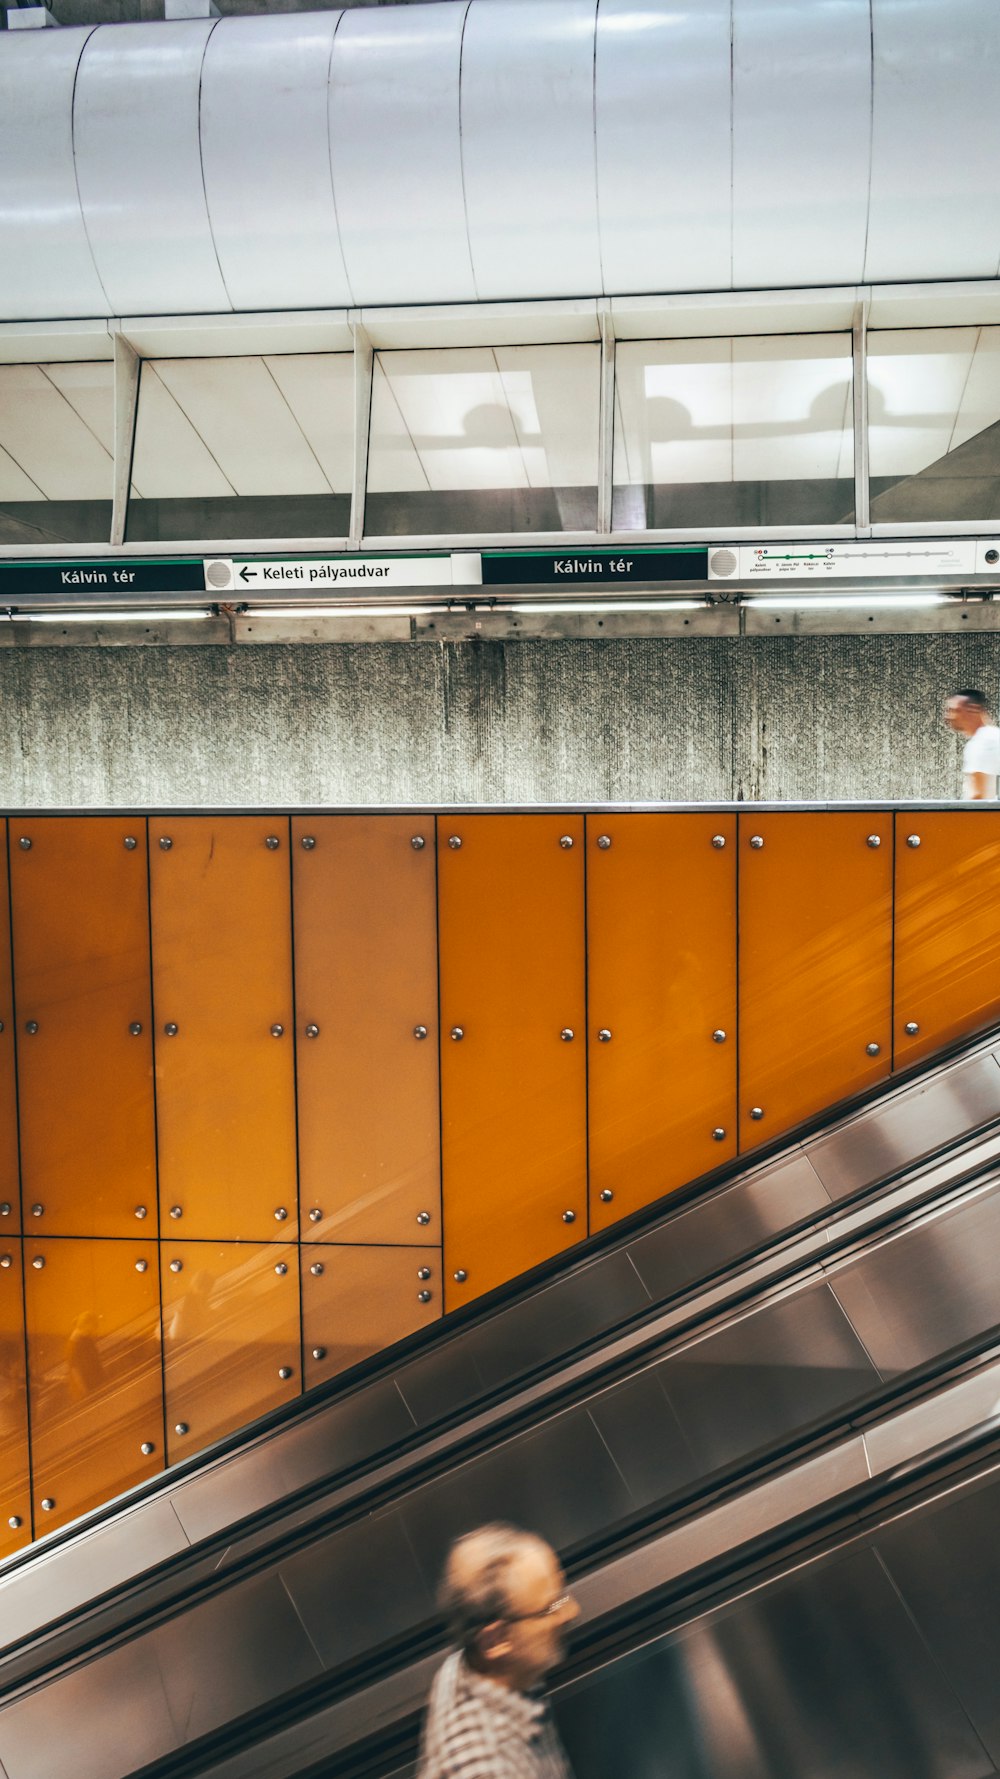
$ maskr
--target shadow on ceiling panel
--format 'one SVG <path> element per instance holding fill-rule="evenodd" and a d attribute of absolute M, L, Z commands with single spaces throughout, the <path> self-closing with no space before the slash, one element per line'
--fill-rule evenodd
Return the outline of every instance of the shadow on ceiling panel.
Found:
<path fill-rule="evenodd" d="M 887 331 L 872 335 L 869 356 L 870 416 L 870 456 L 873 521 L 882 523 L 960 521 L 993 523 L 1000 506 L 1000 328 Z"/>

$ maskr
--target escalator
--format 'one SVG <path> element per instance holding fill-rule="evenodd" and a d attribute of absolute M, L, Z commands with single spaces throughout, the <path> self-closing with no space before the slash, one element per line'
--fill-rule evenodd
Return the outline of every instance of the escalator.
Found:
<path fill-rule="evenodd" d="M 981 1779 L 1000 1770 L 1000 1596 L 996 1530 L 1000 1514 L 1000 1442 L 995 1414 L 907 1474 L 874 1478 L 831 1525 L 828 1511 L 799 1526 L 784 1548 L 730 1576 L 714 1596 L 657 1628 L 654 1614 L 616 1630 L 611 1618 L 560 1687 L 555 1707 L 578 1779 L 765 1779 L 808 1775 L 810 1779 Z"/>
<path fill-rule="evenodd" d="M 616 1673 L 622 1638 L 653 1636 L 640 1602 L 653 1594 L 653 1621 L 763 1544 L 778 1547 L 814 1517 L 832 1524 L 903 1463 L 923 1462 L 945 1442 L 981 1439 L 1000 1397 L 1000 1320 L 994 1258 L 1000 1233 L 1000 1063 L 982 1043 L 811 1136 L 737 1170 L 707 1194 L 672 1207 L 450 1322 L 25 1553 L 0 1571 L 0 1760 L 7 1779 L 125 1779 L 125 1775 L 226 1775 L 408 1770 L 417 1708 L 441 1649 L 432 1591 L 445 1547 L 465 1527 L 500 1515 L 535 1526 L 561 1550 L 584 1608 L 579 1648 Z M 586 1696 L 585 1681 L 568 1679 L 566 1699 Z"/>
<path fill-rule="evenodd" d="M 670 1536 L 591 1573 L 576 1585 L 584 1620 L 553 1689 L 552 1706 L 577 1779 L 889 1779 L 986 1779 L 1000 1771 L 1000 1565 L 995 1534 L 1000 1510 L 1000 1367 L 973 1386 L 936 1391 L 902 1419 L 879 1421 L 827 1459 L 825 1479 L 813 1459 L 758 1490 L 753 1513 L 735 1503 L 728 1527 L 718 1517 L 700 1530 L 698 1562 L 681 1571 L 671 1560 Z M 436 1663 L 426 1660 L 345 1700 L 308 1726 L 300 1724 L 196 1769 L 208 1779 L 414 1779 L 422 1703 Z"/>

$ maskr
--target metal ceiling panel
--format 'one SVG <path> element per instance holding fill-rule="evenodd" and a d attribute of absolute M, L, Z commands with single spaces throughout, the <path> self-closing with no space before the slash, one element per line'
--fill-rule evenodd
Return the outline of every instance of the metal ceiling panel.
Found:
<path fill-rule="evenodd" d="M 914 476 L 946 455 L 956 442 L 960 411 L 968 400 L 973 414 L 976 402 L 975 385 L 969 390 L 981 332 L 971 328 L 878 330 L 868 334 L 869 434 L 870 467 L 873 478 Z M 981 426 L 992 422 L 1000 412 L 1000 407 L 981 420 Z M 970 431 L 982 429 L 974 424 Z"/>
<path fill-rule="evenodd" d="M 733 0 L 733 283 L 736 288 L 770 287 L 781 283 L 818 285 L 862 277 L 867 219 L 871 69 L 871 28 L 868 0 L 770 0 L 765 8 L 756 0 Z"/>
<path fill-rule="evenodd" d="M 379 353 L 376 359 L 371 418 L 368 486 L 371 492 L 399 492 L 409 489 L 478 489 L 586 486 L 596 483 L 598 454 L 599 352 L 596 345 L 573 345 Z"/>
<path fill-rule="evenodd" d="M 74 134 L 81 201 L 94 256 L 114 314 L 228 310 L 233 307 L 221 275 L 209 224 L 199 144 L 199 91 L 203 58 L 213 24 L 191 20 L 158 23 L 153 31 L 141 24 L 102 27 L 89 37 L 81 57 L 74 106 Z"/>
<path fill-rule="evenodd" d="M 329 483 L 298 419 L 263 359 L 238 358 L 156 361 L 156 372 L 233 488 L 240 494 L 254 495 L 329 492 Z"/>
<path fill-rule="evenodd" d="M 80 31 L 6 33 L 0 56 L 0 314 L 18 318 L 135 313 L 209 314 L 262 308 L 591 296 L 870 281 L 996 279 L 1000 250 L 994 193 L 1000 122 L 983 86 L 1000 41 L 1000 15 L 991 0 L 872 0 L 874 63 L 867 0 L 705 0 L 677 8 L 663 0 L 600 1 L 545 0 L 437 1 L 330 13 L 142 23 Z"/>
<path fill-rule="evenodd" d="M 734 481 L 853 477 L 852 361 L 849 335 L 780 338 L 734 339 L 732 346 L 732 472 Z"/>
<path fill-rule="evenodd" d="M 351 492 L 354 463 L 354 363 L 350 353 L 322 354 L 287 354 L 264 358 L 263 363 L 280 392 L 332 489 L 338 492 Z"/>
<path fill-rule="evenodd" d="M 485 300 L 599 291 L 602 287 L 595 180 L 594 105 L 595 0 L 493 0 L 470 7 L 465 32 L 462 63 L 461 129 L 469 237 L 477 292 Z"/>
<path fill-rule="evenodd" d="M 968 379 L 960 401 L 949 449 L 954 450 L 991 426 L 1000 418 L 1000 327 L 979 328 Z"/>
<path fill-rule="evenodd" d="M 867 257 L 863 277 L 870 281 L 996 276 L 1000 244 L 996 197 L 996 169 L 1000 155 L 1000 114 L 987 98 L 988 73 L 1000 56 L 1000 13 L 992 0 L 949 0 L 946 13 L 938 6 L 906 0 L 872 0 L 874 68 L 871 192 Z"/>
<path fill-rule="evenodd" d="M 201 136 L 206 195 L 216 250 L 233 306 L 242 309 L 349 305 L 352 300 L 339 240 L 330 165 L 328 98 L 331 53 L 341 13 L 319 12 L 292 16 L 225 18 L 213 33 L 206 51 L 201 90 Z"/>
<path fill-rule="evenodd" d="M 110 500 L 113 475 L 110 435 L 113 411 L 112 365 L 100 361 L 78 366 L 57 367 L 54 377 L 46 366 L 21 364 L 0 367 L 0 488 L 5 499 Z M 17 492 L 22 477 L 32 491 Z"/>
<path fill-rule="evenodd" d="M 234 492 L 232 486 L 168 386 L 160 376 L 157 361 L 148 361 L 142 366 L 132 476 L 132 494 L 141 498 L 222 497 Z"/>
<path fill-rule="evenodd" d="M 728 288 L 731 282 L 731 0 L 702 0 L 697 7 L 665 7 L 660 0 L 600 0 L 596 42 L 596 143 L 601 252 L 607 293 Z"/>
<path fill-rule="evenodd" d="M 337 34 L 330 73 L 330 149 L 340 234 L 355 302 L 470 301 L 475 295 L 463 196 L 459 115 L 462 42 L 467 7 L 448 0 L 434 0 L 418 9 L 391 7 L 347 11 Z"/>
<path fill-rule="evenodd" d="M 74 164 L 72 105 L 79 61 L 90 34 L 89 28 L 6 33 L 0 58 L 0 238 L 9 244 L 3 253 L 2 312 L 27 320 L 52 315 L 55 303 L 65 317 L 107 314 L 108 300 L 97 273 L 81 211 Z"/>

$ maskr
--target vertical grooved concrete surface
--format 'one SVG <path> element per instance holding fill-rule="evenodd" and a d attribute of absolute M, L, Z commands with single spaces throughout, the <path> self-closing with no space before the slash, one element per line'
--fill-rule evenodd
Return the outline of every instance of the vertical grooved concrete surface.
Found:
<path fill-rule="evenodd" d="M 996 701 L 1000 687 L 1000 645 L 990 636 L 664 640 L 213 648 L 32 649 L 0 655 L 3 710 L 0 801 L 9 807 L 466 803 L 902 798 L 957 796 L 960 782 L 959 748 L 940 723 L 940 700 L 957 686 L 979 686 Z"/>

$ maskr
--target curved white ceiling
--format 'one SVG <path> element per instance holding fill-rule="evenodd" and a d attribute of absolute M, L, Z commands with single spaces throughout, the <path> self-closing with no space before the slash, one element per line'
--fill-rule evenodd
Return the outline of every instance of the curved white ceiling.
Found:
<path fill-rule="evenodd" d="M 511 0 L 434 0 L 422 6 L 9 33 L 0 36 L 0 310 L 3 320 L 372 306 L 997 277 L 1000 260 L 1000 109 L 989 101 L 988 73 L 1000 57 L 1000 9 L 994 0 Z"/>

